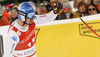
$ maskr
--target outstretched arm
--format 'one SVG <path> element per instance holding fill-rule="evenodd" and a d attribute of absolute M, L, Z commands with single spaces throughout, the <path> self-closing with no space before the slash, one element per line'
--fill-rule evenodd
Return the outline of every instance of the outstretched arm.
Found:
<path fill-rule="evenodd" d="M 36 19 L 34 20 L 36 24 L 38 24 L 50 22 L 54 20 L 55 20 L 55 19 L 57 16 L 60 10 L 61 8 L 62 10 L 62 3 L 58 2 L 55 2 L 53 8 L 54 9 L 50 12 L 44 15 L 36 15 Z"/>
<path fill-rule="evenodd" d="M 36 15 L 36 17 L 34 21 L 37 25 L 38 24 L 47 23 L 52 21 L 55 20 L 55 19 L 57 15 L 56 13 L 55 15 L 53 11 L 50 11 L 50 12 L 44 15 Z"/>

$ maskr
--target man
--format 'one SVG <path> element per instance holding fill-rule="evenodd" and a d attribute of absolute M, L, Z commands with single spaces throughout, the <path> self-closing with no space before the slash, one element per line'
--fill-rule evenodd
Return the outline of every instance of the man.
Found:
<path fill-rule="evenodd" d="M 35 6 L 33 3 L 29 2 L 24 2 L 22 3 L 18 6 L 18 15 L 19 19 L 15 20 L 11 25 L 8 31 L 8 35 L 6 39 L 7 39 L 6 41 L 5 50 L 4 57 L 36 57 L 36 53 L 35 38 L 35 24 L 45 23 L 48 22 L 52 21 L 56 18 L 57 14 L 58 13 L 60 8 L 56 7 L 57 6 L 59 5 L 60 7 L 60 4 L 55 3 L 54 7 L 54 11 L 50 11 L 52 12 L 44 15 L 35 15 L 35 9 L 36 11 Z"/>
<path fill-rule="evenodd" d="M 4 15 L 3 10 L 0 4 L 0 26 L 10 25 L 9 21 L 8 20 Z"/>

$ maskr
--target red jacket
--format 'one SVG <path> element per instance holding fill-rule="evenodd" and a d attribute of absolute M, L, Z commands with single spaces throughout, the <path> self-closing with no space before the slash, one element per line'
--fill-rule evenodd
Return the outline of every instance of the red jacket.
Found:
<path fill-rule="evenodd" d="M 8 12 L 7 11 L 3 11 L 3 16 L 7 17 L 5 18 L 10 18 L 10 16 Z"/>
<path fill-rule="evenodd" d="M 1 20 L 0 18 L 0 26 L 9 25 L 10 25 L 10 24 L 7 18 L 3 16 Z"/>

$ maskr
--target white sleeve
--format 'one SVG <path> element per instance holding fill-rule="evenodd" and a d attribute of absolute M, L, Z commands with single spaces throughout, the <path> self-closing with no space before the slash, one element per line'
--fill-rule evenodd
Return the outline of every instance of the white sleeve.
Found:
<path fill-rule="evenodd" d="M 5 42 L 6 40 L 4 47 L 4 56 L 2 57 L 14 57 L 12 54 L 12 53 L 16 46 L 19 41 L 19 37 L 18 36 L 14 31 L 11 31 L 7 33 L 7 36 Z"/>
<path fill-rule="evenodd" d="M 42 15 L 36 15 L 36 17 L 34 21 L 36 24 L 40 24 L 50 22 L 54 20 L 56 19 L 54 18 L 56 18 L 58 14 L 54 14 L 53 10 L 52 12 L 51 10 L 49 13 Z"/>

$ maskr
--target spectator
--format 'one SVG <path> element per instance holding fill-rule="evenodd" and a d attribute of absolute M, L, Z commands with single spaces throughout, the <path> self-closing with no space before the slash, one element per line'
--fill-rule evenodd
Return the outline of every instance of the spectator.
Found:
<path fill-rule="evenodd" d="M 39 4 L 41 5 L 37 7 L 37 11 L 38 15 L 41 15 L 45 13 L 45 14 L 49 12 L 47 9 L 47 5 L 50 4 L 48 1 L 43 1 L 43 2 Z M 42 11 L 41 12 L 41 10 L 42 10 Z M 44 13 L 44 11 L 45 11 L 45 12 Z"/>
<path fill-rule="evenodd" d="M 94 4 L 89 4 L 87 7 L 87 14 L 89 15 L 98 14 L 99 12 L 99 11 L 96 5 Z"/>
<path fill-rule="evenodd" d="M 43 15 L 47 13 L 45 9 L 41 7 L 40 10 L 40 15 Z"/>
<path fill-rule="evenodd" d="M 72 10 L 73 12 L 77 12 L 78 10 L 78 4 L 80 1 L 84 1 L 82 0 L 74 0 L 74 8 Z"/>
<path fill-rule="evenodd" d="M 93 0 L 88 0 L 88 5 L 91 3 L 93 3 Z"/>
<path fill-rule="evenodd" d="M 41 7 L 43 7 L 43 8 L 47 13 L 47 5 L 51 4 L 50 3 L 46 1 L 44 1 L 41 3 Z"/>
<path fill-rule="evenodd" d="M 1 6 L 0 7 L 0 26 L 9 25 L 10 25 L 9 21 L 8 20 L 3 14 L 3 10 Z"/>
<path fill-rule="evenodd" d="M 93 3 L 94 4 L 98 7 L 100 4 L 100 0 L 88 0 L 88 4 L 92 3 L 91 4 Z"/>
<path fill-rule="evenodd" d="M 86 12 L 87 6 L 86 2 L 82 1 L 80 3 L 79 1 L 78 7 L 78 11 L 75 13 L 80 13 L 82 17 L 86 15 Z"/>
<path fill-rule="evenodd" d="M 5 16 L 0 16 L 0 26 L 9 25 L 10 25 L 9 21 L 8 20 Z"/>
<path fill-rule="evenodd" d="M 10 17 L 9 13 L 5 10 L 3 10 L 3 8 L 0 3 L 0 7 L 2 8 L 3 12 L 3 16 L 5 16 L 10 22 Z"/>
<path fill-rule="evenodd" d="M 100 0 L 93 0 L 93 3 L 97 6 L 99 11 L 100 11 Z"/>
<path fill-rule="evenodd" d="M 9 22 L 10 20 L 10 15 L 5 9 L 3 12 L 3 16 L 5 16 L 8 20 Z"/>
<path fill-rule="evenodd" d="M 100 4 L 100 0 L 93 0 L 93 3 L 98 7 Z"/>
<path fill-rule="evenodd" d="M 19 4 L 18 2 L 17 4 L 11 3 L 13 4 L 9 4 L 7 5 L 8 9 L 9 19 L 10 23 L 12 23 L 12 16 L 11 13 L 12 15 L 11 11 L 12 13 L 12 9 L 13 11 L 15 7 L 17 10 L 17 8 Z M 16 13 L 17 12 L 13 13 L 16 14 Z M 6 15 L 7 17 L 7 12 Z"/>
<path fill-rule="evenodd" d="M 72 14 L 68 11 L 67 10 L 63 10 L 59 16 L 58 15 L 58 20 L 64 19 L 68 19 L 72 18 L 73 14 Z M 65 2 L 64 4 L 63 2 L 63 7 L 68 9 L 71 10 L 71 6 L 69 2 Z"/>
<path fill-rule="evenodd" d="M 11 23 L 17 19 L 18 19 L 17 10 L 17 8 L 13 8 L 11 11 L 11 22 L 9 23 Z"/>

